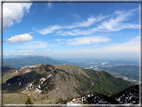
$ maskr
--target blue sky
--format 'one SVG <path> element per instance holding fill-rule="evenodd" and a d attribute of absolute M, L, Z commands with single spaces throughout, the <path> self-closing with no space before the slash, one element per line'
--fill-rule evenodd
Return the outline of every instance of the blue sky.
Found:
<path fill-rule="evenodd" d="M 5 56 L 28 55 L 39 55 L 62 58 L 107 58 L 139 58 L 140 48 L 139 23 L 139 3 L 22 3 L 16 4 L 12 3 L 8 4 L 9 3 L 4 3 L 3 8 L 3 24 L 4 28 L 3 35 L 3 53 Z"/>

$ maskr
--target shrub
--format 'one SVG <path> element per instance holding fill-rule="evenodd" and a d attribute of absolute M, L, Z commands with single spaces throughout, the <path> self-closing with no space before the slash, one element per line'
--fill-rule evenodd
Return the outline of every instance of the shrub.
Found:
<path fill-rule="evenodd" d="M 32 100 L 31 99 L 29 95 L 27 99 L 25 102 L 25 104 L 33 104 Z"/>

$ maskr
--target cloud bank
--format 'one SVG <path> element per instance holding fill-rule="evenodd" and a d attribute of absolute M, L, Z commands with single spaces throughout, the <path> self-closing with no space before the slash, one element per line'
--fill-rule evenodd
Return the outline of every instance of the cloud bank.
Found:
<path fill-rule="evenodd" d="M 104 42 L 108 42 L 112 40 L 106 37 L 100 36 L 93 36 L 95 37 L 91 36 L 93 37 L 80 37 L 73 39 L 68 39 L 67 41 L 68 43 L 66 44 L 71 45 L 79 45 L 88 44 L 95 43 Z"/>
<path fill-rule="evenodd" d="M 33 50 L 18 50 L 18 52 L 26 53 L 30 52 L 34 52 L 36 50 L 31 49 Z"/>

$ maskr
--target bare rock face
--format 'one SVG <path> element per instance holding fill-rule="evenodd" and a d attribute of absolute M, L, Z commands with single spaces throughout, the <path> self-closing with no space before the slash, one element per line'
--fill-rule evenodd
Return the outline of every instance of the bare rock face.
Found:
<path fill-rule="evenodd" d="M 62 73 L 64 74 L 60 73 L 63 71 L 57 71 L 59 72 L 55 74 L 54 82 L 55 86 L 54 90 L 51 91 L 48 95 L 48 96 L 53 97 L 58 97 L 63 99 L 64 100 L 65 100 L 75 97 L 79 95 L 76 91 L 75 88 L 79 88 L 78 87 L 76 83 L 77 80 L 74 78 L 74 79 L 69 75 L 71 74 L 65 73 L 66 74 Z"/>

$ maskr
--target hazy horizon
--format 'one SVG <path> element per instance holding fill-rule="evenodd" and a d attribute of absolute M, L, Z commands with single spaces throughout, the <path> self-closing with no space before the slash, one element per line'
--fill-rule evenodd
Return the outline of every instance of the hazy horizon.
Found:
<path fill-rule="evenodd" d="M 15 55 L 13 56 L 3 56 L 3 59 L 20 58 L 29 57 L 35 56 L 36 57 L 37 56 L 46 57 L 57 60 L 73 61 L 91 61 L 89 62 L 94 61 L 106 61 L 110 60 L 119 61 L 129 61 L 140 62 L 140 59 L 136 58 L 120 58 L 106 57 L 105 58 L 101 57 L 97 57 L 87 58 L 89 57 L 84 58 L 78 57 L 79 58 L 71 57 L 72 58 L 68 57 L 63 57 L 65 58 L 59 57 L 46 56 L 42 55 L 44 56 L 40 55 Z"/>

